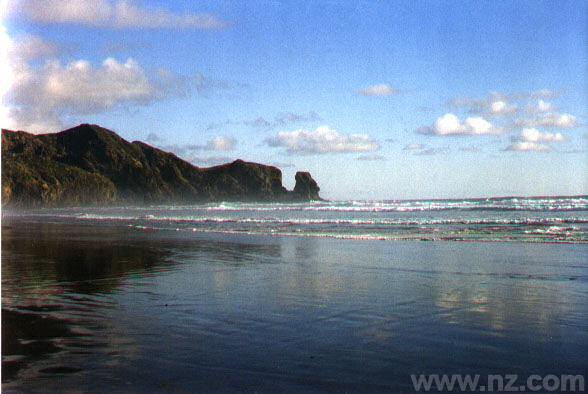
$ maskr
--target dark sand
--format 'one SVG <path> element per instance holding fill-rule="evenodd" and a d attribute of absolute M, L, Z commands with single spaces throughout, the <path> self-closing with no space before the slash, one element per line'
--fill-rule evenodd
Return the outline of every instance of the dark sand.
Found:
<path fill-rule="evenodd" d="M 585 374 L 588 363 L 588 245 L 456 242 L 372 241 L 294 237 L 203 234 L 133 229 L 123 226 L 30 223 L 8 222 L 2 230 L 2 376 L 4 391 L 60 391 L 76 389 L 94 391 L 224 391 L 300 392 L 329 391 L 353 392 L 412 391 L 410 374 L 428 373 L 517 374 Z"/>

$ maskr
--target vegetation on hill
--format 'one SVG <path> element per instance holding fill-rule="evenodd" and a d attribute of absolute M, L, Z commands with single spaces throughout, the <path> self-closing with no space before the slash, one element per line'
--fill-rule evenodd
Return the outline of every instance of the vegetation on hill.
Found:
<path fill-rule="evenodd" d="M 138 141 L 130 143 L 111 131 L 95 125 L 84 124 L 55 134 L 35 135 L 21 131 L 2 130 L 2 202 L 3 206 L 36 207 L 67 206 L 76 205 L 187 203 L 214 201 L 304 201 L 320 199 L 318 186 L 309 173 L 296 173 L 296 188 L 291 192 L 282 187 L 282 172 L 276 167 L 237 160 L 231 163 L 209 168 L 199 168 L 176 156 Z"/>

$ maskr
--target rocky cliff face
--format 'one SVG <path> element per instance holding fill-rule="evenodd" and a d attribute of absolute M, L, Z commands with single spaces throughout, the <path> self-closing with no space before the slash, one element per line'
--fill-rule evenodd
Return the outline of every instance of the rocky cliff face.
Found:
<path fill-rule="evenodd" d="M 295 178 L 296 184 L 293 193 L 298 199 L 303 200 L 321 200 L 318 193 L 320 189 L 317 183 L 312 177 L 309 172 L 296 172 Z"/>
<path fill-rule="evenodd" d="M 282 187 L 282 174 L 278 168 L 240 160 L 210 168 L 199 168 L 175 156 L 138 141 L 130 143 L 111 131 L 95 125 L 84 124 L 56 134 L 34 135 L 21 131 L 17 132 L 2 130 L 2 205 L 27 207 L 140 203 L 150 204 L 161 203 L 188 203 L 225 200 L 232 201 L 306 201 L 319 198 L 317 184 L 308 173 L 296 173 L 296 188 L 291 192 Z"/>

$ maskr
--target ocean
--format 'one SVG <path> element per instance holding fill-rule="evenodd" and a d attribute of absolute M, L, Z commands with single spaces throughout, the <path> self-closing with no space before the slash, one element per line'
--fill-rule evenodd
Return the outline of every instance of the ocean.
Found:
<path fill-rule="evenodd" d="M 223 233 L 242 233 L 256 235 L 273 235 L 340 238 L 350 239 L 403 240 L 462 240 L 588 243 L 588 196 L 584 197 L 538 198 L 508 198 L 445 200 L 319 202 L 288 204 L 259 204 L 226 202 L 192 206 L 171 206 L 55 209 L 18 212 L 13 212 L 12 216 L 29 220 L 121 225 L 146 230 L 166 230 Z"/>
<path fill-rule="evenodd" d="M 393 201 L 347 201 L 275 204 L 225 202 L 190 206 L 83 207 L 28 210 L 3 209 L 2 234 L 2 389 L 8 392 L 50 391 L 221 392 L 415 392 L 414 375 L 481 375 L 517 376 L 517 390 L 531 376 L 547 377 L 569 375 L 588 377 L 588 197 L 558 197 Z"/>

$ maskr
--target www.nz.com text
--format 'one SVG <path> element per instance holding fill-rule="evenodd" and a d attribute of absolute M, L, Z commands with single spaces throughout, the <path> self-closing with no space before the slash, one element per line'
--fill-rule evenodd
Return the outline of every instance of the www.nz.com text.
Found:
<path fill-rule="evenodd" d="M 472 375 L 468 374 L 464 375 L 457 374 L 449 375 L 432 374 L 428 375 L 420 374 L 422 375 L 410 375 L 414 391 L 420 392 L 438 391 L 453 392 L 553 392 L 585 392 L 585 380 L 583 375 L 557 375 L 551 374 L 543 376 L 539 375 L 531 375 L 525 378 L 521 378 L 516 374 L 497 375 L 493 374 L 486 375 L 486 381 L 481 380 L 481 375 Z"/>

